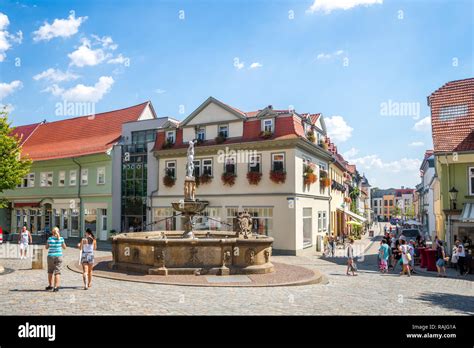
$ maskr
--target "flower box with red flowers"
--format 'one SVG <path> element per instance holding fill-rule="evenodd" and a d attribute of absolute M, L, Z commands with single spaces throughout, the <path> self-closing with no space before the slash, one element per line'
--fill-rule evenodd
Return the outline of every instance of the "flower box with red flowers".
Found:
<path fill-rule="evenodd" d="M 227 172 L 223 173 L 221 177 L 223 184 L 228 186 L 232 186 L 235 184 L 236 174 L 232 173 L 225 173 Z"/>
<path fill-rule="evenodd" d="M 275 183 L 284 183 L 286 180 L 286 172 L 284 171 L 272 171 L 274 170 L 270 171 L 270 179 Z"/>
<path fill-rule="evenodd" d="M 258 185 L 261 180 L 262 176 L 262 173 L 258 172 L 248 172 L 247 175 L 247 177 L 249 184 L 254 185 Z"/>
<path fill-rule="evenodd" d="M 163 184 L 167 187 L 173 187 L 175 184 L 176 180 L 177 179 L 170 175 L 165 175 L 163 178 Z"/>

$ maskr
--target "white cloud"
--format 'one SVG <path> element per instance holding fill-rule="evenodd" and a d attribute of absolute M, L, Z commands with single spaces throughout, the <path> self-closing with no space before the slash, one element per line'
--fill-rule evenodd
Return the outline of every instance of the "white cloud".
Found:
<path fill-rule="evenodd" d="M 10 104 L 5 104 L 7 105 L 0 103 L 0 111 L 3 111 L 9 113 L 7 114 L 11 114 L 14 110 L 15 109 L 14 105 Z"/>
<path fill-rule="evenodd" d="M 332 53 L 319 53 L 316 58 L 316 60 L 328 60 L 332 58 L 336 58 L 347 53 L 343 50 L 338 50 Z"/>
<path fill-rule="evenodd" d="M 108 53 L 104 52 L 103 48 L 92 49 L 92 45 L 89 39 L 82 39 L 82 45 L 80 46 L 74 51 L 67 56 L 71 59 L 70 65 L 73 66 L 83 67 L 86 66 L 93 66 L 97 65 L 101 63 L 112 56 Z"/>
<path fill-rule="evenodd" d="M 347 159 L 351 164 L 355 164 L 360 172 L 364 172 L 372 185 L 376 184 L 381 187 L 408 186 L 415 186 L 419 181 L 419 169 L 421 164 L 421 160 L 417 158 L 402 158 L 397 160 L 389 161 L 380 158 L 379 155 L 373 154 L 370 155 Z"/>
<path fill-rule="evenodd" d="M 262 64 L 258 62 L 255 62 L 251 64 L 249 68 L 252 69 L 259 68 L 263 66 Z"/>
<path fill-rule="evenodd" d="M 418 147 L 424 146 L 424 143 L 420 141 L 416 141 L 411 143 L 410 142 L 409 146 Z"/>
<path fill-rule="evenodd" d="M 33 32 L 34 36 L 34 41 L 36 42 L 44 40 L 48 41 L 53 38 L 58 37 L 68 38 L 76 34 L 81 24 L 88 18 L 87 16 L 75 18 L 75 12 L 70 10 L 70 16 L 66 19 L 55 19 L 52 24 L 45 22 L 38 30 Z"/>
<path fill-rule="evenodd" d="M 318 54 L 316 59 L 318 60 L 325 59 L 330 59 L 331 57 L 331 55 L 329 54 L 323 53 L 319 53 L 321 54 Z"/>
<path fill-rule="evenodd" d="M 324 119 L 327 129 L 328 136 L 335 142 L 344 142 L 350 138 L 352 134 L 353 128 L 348 125 L 342 116 L 332 116 Z"/>
<path fill-rule="evenodd" d="M 352 148 L 342 154 L 345 159 L 354 158 L 359 152 L 359 150 L 353 147 Z"/>
<path fill-rule="evenodd" d="M 80 76 L 68 71 L 64 72 L 53 68 L 50 68 L 46 70 L 34 76 L 33 75 L 33 79 L 37 81 L 43 79 L 48 81 L 57 82 L 62 82 L 66 81 L 75 80 L 79 78 Z"/>
<path fill-rule="evenodd" d="M 0 100 L 2 100 L 9 95 L 13 93 L 17 90 L 22 88 L 23 86 L 22 82 L 18 80 L 15 80 L 9 83 L 0 83 Z"/>
<path fill-rule="evenodd" d="M 76 85 L 76 86 L 69 89 L 64 89 L 60 87 L 55 84 L 45 89 L 44 92 L 49 92 L 55 96 L 61 96 L 63 100 L 67 100 L 69 102 L 97 102 L 102 99 L 105 94 L 109 92 L 114 82 L 113 78 L 109 76 L 103 76 L 99 78 L 99 81 L 92 86 L 88 86 L 81 84 Z"/>
<path fill-rule="evenodd" d="M 118 47 L 118 45 L 114 43 L 112 38 L 110 36 L 106 36 L 102 37 L 102 38 L 94 34 L 90 36 L 94 39 L 95 39 L 96 43 L 100 43 L 103 48 L 112 50 L 116 50 Z"/>
<path fill-rule="evenodd" d="M 321 11 L 328 14 L 334 10 L 348 10 L 357 6 L 362 6 L 362 5 L 367 7 L 371 5 L 378 4 L 382 4 L 384 0 L 314 0 L 313 4 L 310 6 L 306 12 L 311 13 Z"/>
<path fill-rule="evenodd" d="M 120 54 L 114 58 L 110 52 L 117 49 L 118 45 L 114 43 L 112 38 L 109 36 L 100 37 L 96 35 L 91 35 L 92 40 L 85 38 L 81 39 L 81 46 L 67 56 L 71 59 L 70 65 L 74 66 L 82 67 L 87 66 L 94 66 L 100 64 L 105 61 L 110 64 L 118 64 L 129 65 L 130 59 Z"/>
<path fill-rule="evenodd" d="M 11 42 L 21 44 L 23 38 L 23 34 L 20 30 L 15 34 L 11 34 L 6 30 L 10 23 L 8 16 L 0 12 L 0 62 L 4 61 L 6 57 L 6 51 L 12 47 Z"/>
<path fill-rule="evenodd" d="M 120 53 L 117 57 L 110 59 L 106 62 L 109 64 L 127 64 L 125 63 L 129 62 L 129 58 L 125 57 L 121 54 Z"/>
<path fill-rule="evenodd" d="M 415 124 L 413 127 L 414 130 L 421 132 L 430 132 L 431 130 L 431 118 L 432 117 L 428 116 L 426 117 L 415 123 Z"/>
<path fill-rule="evenodd" d="M 403 171 L 418 171 L 421 164 L 421 160 L 417 159 L 401 158 L 403 159 L 388 162 L 384 162 L 378 155 L 374 154 L 375 155 L 369 155 L 357 158 L 351 158 L 350 162 L 357 165 L 358 168 L 363 169 L 369 170 L 374 169 L 381 169 L 381 170 L 393 173 L 399 173 Z"/>
<path fill-rule="evenodd" d="M 7 15 L 0 13 L 0 30 L 3 30 L 7 28 L 10 23 Z"/>

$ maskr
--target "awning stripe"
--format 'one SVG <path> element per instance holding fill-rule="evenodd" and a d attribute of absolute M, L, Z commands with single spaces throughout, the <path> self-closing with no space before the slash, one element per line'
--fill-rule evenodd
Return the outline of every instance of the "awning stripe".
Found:
<path fill-rule="evenodd" d="M 472 203 L 465 203 L 463 209 L 461 216 L 460 221 L 465 222 L 474 222 L 474 204 Z"/>

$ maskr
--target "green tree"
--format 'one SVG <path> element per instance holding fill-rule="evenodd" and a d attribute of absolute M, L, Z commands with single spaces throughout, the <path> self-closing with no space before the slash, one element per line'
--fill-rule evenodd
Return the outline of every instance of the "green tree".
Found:
<path fill-rule="evenodd" d="M 31 166 L 32 161 L 27 158 L 21 158 L 21 150 L 20 139 L 15 136 L 11 136 L 13 129 L 8 121 L 8 114 L 4 111 L 0 111 L 0 194 L 5 190 L 16 188 L 21 182 L 22 178 L 28 174 Z M 4 206 L 6 202 L 4 201 L 0 201 L 0 206 Z"/>
<path fill-rule="evenodd" d="M 414 205 L 409 205 L 409 206 L 405 208 L 405 216 L 409 219 L 414 219 L 416 215 L 415 210 L 415 209 Z"/>

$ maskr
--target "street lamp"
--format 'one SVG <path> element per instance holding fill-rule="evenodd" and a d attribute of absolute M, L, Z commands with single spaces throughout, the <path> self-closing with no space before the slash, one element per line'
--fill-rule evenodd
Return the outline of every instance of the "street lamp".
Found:
<path fill-rule="evenodd" d="M 457 198 L 458 190 L 453 186 L 451 190 L 449 190 L 449 195 L 451 203 L 452 201 L 453 210 L 456 210 L 456 202 Z"/>

